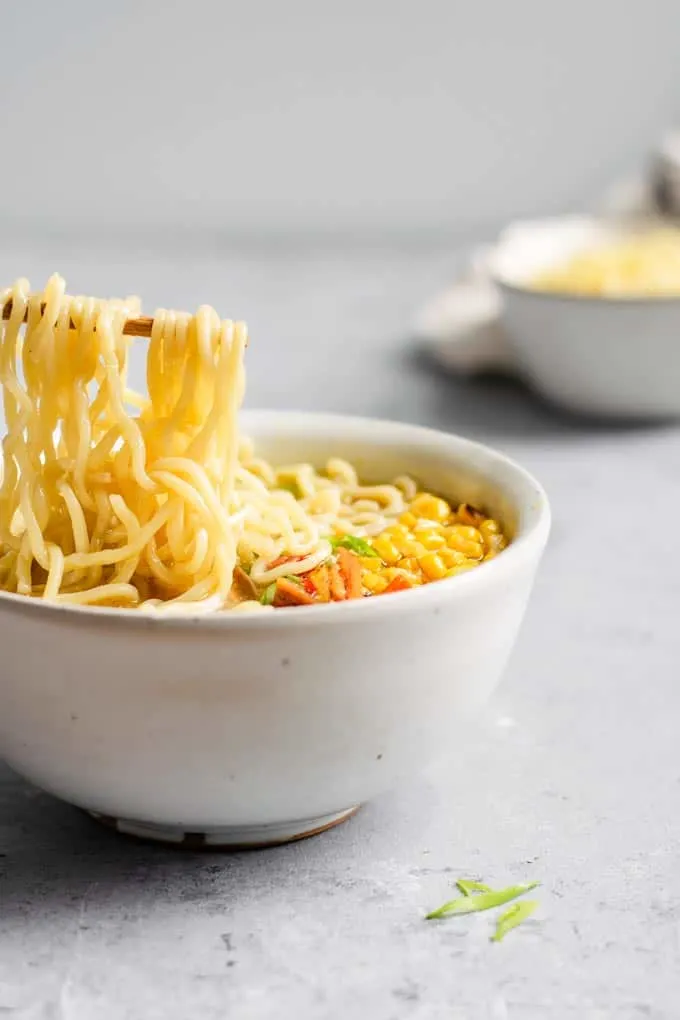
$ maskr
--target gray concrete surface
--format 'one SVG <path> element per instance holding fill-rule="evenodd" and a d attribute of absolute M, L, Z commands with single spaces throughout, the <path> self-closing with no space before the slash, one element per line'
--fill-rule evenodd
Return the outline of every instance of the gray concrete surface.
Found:
<path fill-rule="evenodd" d="M 49 269 L 59 267 L 75 290 L 140 291 L 147 307 L 211 300 L 223 311 L 251 319 L 249 405 L 337 409 L 422 422 L 491 441 L 520 459 L 542 479 L 553 499 L 554 531 L 519 645 L 500 691 L 462 745 L 456 740 L 449 763 L 367 806 L 350 823 L 316 839 L 277 850 L 233 855 L 182 855 L 125 841 L 0 769 L 0 1015 L 19 1020 L 338 1020 L 347 1016 L 379 1020 L 673 1020 L 680 1015 L 679 743 L 680 691 L 680 550 L 674 514 L 680 502 L 680 435 L 677 429 L 598 426 L 561 417 L 514 383 L 447 381 L 412 358 L 407 322 L 415 304 L 446 278 L 455 260 L 444 251 L 247 252 L 242 255 L 167 252 L 164 257 L 70 250 L 56 244 L 42 248 L 2 245 L 0 279 L 27 272 L 37 285 Z M 543 883 L 540 915 L 499 945 L 490 945 L 488 917 L 425 924 L 422 913 L 448 897 L 457 876 L 497 882 L 537 879 Z"/>

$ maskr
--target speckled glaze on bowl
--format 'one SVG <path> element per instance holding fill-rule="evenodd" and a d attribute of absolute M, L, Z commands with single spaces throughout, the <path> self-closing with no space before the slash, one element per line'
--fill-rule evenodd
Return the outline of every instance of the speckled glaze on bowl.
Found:
<path fill-rule="evenodd" d="M 248 616 L 233 614 L 165 619 L 125 610 L 70 608 L 0 593 L 0 753 L 21 775 L 128 834 L 190 847 L 270 845 L 313 834 L 342 821 L 359 805 L 446 753 L 452 742 L 452 726 L 483 705 L 498 681 L 514 643 L 549 531 L 549 509 L 543 489 L 520 467 L 490 449 L 458 437 L 401 424 L 323 415 L 260 412 L 243 415 L 243 427 L 264 455 L 279 463 L 305 459 L 322 466 L 331 455 L 351 458 L 365 478 L 379 480 L 410 471 L 428 488 L 487 507 L 514 534 L 512 545 L 496 559 L 466 574 L 415 590 L 374 599 Z"/>

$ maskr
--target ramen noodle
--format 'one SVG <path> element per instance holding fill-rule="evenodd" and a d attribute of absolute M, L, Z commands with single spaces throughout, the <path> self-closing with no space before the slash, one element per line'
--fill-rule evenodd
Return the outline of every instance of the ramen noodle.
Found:
<path fill-rule="evenodd" d="M 421 491 L 411 477 L 396 478 L 388 484 L 362 484 L 350 462 L 332 458 L 321 469 L 306 463 L 275 467 L 259 457 L 251 442 L 238 436 L 238 413 L 244 393 L 245 324 L 220 319 L 211 307 L 200 307 L 195 315 L 162 310 L 155 312 L 147 354 L 147 395 L 132 392 L 127 383 L 131 339 L 124 326 L 141 313 L 137 298 L 102 300 L 66 295 L 64 281 L 55 274 L 42 292 L 32 293 L 27 280 L 18 280 L 0 299 L 9 316 L 1 322 L 0 380 L 6 424 L 0 491 L 0 589 L 68 605 L 134 608 L 153 613 L 200 613 L 226 609 L 244 611 L 342 601 L 398 591 L 462 573 L 495 556 L 507 544 L 499 523 L 467 504 L 454 507 L 435 494 Z"/>

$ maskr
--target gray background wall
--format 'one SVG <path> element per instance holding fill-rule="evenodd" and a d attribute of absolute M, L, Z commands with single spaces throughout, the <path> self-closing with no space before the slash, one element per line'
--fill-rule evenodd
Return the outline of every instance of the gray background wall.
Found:
<path fill-rule="evenodd" d="M 227 233 L 437 232 L 500 220 L 513 215 L 565 209 L 596 196 L 613 178 L 636 164 L 675 115 L 680 97 L 680 2 L 676 0 L 571 0 L 566 4 L 541 0 L 343 0 L 268 0 L 95 3 L 90 0 L 34 1 L 3 5 L 0 119 L 5 144 L 0 169 L 0 223 L 111 228 L 124 231 L 178 225 Z"/>

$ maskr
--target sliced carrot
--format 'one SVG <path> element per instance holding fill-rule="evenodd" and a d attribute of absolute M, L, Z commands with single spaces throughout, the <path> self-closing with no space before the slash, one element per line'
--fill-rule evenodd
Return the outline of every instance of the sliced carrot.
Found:
<path fill-rule="evenodd" d="M 270 570 L 287 563 L 297 562 L 304 558 L 303 556 L 299 555 L 295 556 L 287 555 L 282 555 L 272 561 L 267 565 L 267 569 Z"/>
<path fill-rule="evenodd" d="M 345 583 L 336 562 L 331 562 L 329 566 L 329 574 L 330 596 L 333 601 L 344 601 L 347 597 Z"/>
<path fill-rule="evenodd" d="M 357 556 L 347 548 L 339 547 L 337 551 L 337 557 L 338 567 L 343 579 L 345 588 L 345 599 L 351 599 L 362 597 L 361 565 Z"/>
<path fill-rule="evenodd" d="M 400 591 L 407 590 L 415 586 L 403 576 L 395 576 L 381 594 L 385 594 Z"/>
<path fill-rule="evenodd" d="M 305 591 L 304 587 L 284 577 L 277 579 L 273 605 L 281 607 L 282 606 L 307 605 L 314 604 L 315 599 Z"/>
<path fill-rule="evenodd" d="M 330 601 L 330 585 L 329 572 L 327 567 L 322 565 L 309 574 L 309 578 L 315 589 L 319 600 L 325 602 Z"/>

